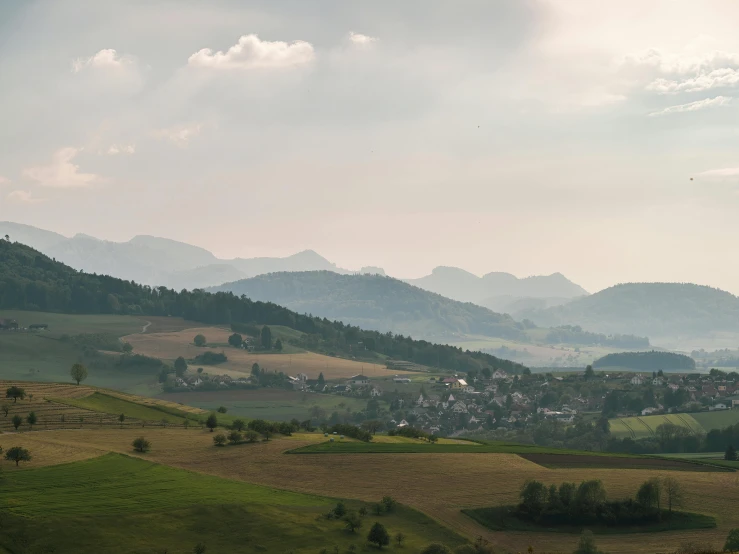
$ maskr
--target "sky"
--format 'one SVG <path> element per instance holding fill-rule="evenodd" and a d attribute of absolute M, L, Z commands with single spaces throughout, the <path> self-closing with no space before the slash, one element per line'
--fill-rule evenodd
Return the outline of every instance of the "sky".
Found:
<path fill-rule="evenodd" d="M 588 0 L 423 0 L 348 2 L 341 0 L 3 0 L 0 13 L 0 218 L 72 235 L 82 233 L 118 242 L 145 233 L 203 246 L 221 257 L 281 256 L 312 248 L 342 267 L 380 266 L 396 277 L 420 277 L 439 265 L 457 266 L 477 274 L 504 270 L 522 276 L 560 272 L 592 292 L 622 281 L 696 282 L 739 293 L 739 258 L 734 253 L 739 222 L 739 4 L 733 0 L 625 0 L 605 3 Z"/>

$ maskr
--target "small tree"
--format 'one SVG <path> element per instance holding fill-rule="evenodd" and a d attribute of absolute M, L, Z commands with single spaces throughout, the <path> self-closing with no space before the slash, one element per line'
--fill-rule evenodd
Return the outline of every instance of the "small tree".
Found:
<path fill-rule="evenodd" d="M 659 505 L 661 492 L 661 487 L 658 480 L 654 479 L 647 480 L 640 487 L 637 493 L 636 498 L 637 502 L 648 512 L 655 508 L 659 509 Z"/>
<path fill-rule="evenodd" d="M 347 511 L 344 503 L 339 501 L 333 510 L 333 514 L 337 517 L 340 518 L 346 515 Z"/>
<path fill-rule="evenodd" d="M 133 346 L 128 342 L 124 342 L 123 347 L 122 345 L 122 350 L 124 354 L 130 354 L 133 350 Z"/>
<path fill-rule="evenodd" d="M 236 444 L 242 441 L 243 438 L 241 434 L 237 431 L 231 431 L 228 436 L 228 439 L 232 444 Z"/>
<path fill-rule="evenodd" d="M 121 425 L 122 428 L 123 426 L 123 424 L 126 418 L 125 414 L 121 413 L 118 418 Z"/>
<path fill-rule="evenodd" d="M 388 496 L 384 496 L 381 501 L 381 503 L 383 507 L 386 512 L 390 512 L 394 511 L 395 508 L 397 503 L 392 497 Z"/>
<path fill-rule="evenodd" d="M 186 360 L 181 355 L 175 360 L 174 365 L 175 373 L 178 377 L 182 377 L 186 373 L 188 366 Z"/>
<path fill-rule="evenodd" d="M 259 435 L 256 431 L 251 430 L 247 430 L 244 436 L 244 437 L 247 442 L 252 443 L 257 442 Z"/>
<path fill-rule="evenodd" d="M 270 328 L 268 326 L 264 326 L 261 331 L 260 336 L 261 345 L 263 349 L 268 350 L 272 349 L 272 336 Z"/>
<path fill-rule="evenodd" d="M 14 461 L 17 467 L 20 461 L 30 461 L 32 458 L 30 453 L 27 449 L 17 446 L 16 446 L 9 449 L 5 454 L 5 459 L 10 461 Z"/>
<path fill-rule="evenodd" d="M 197 372 L 200 376 L 203 372 L 203 368 L 201 367 L 200 367 L 198 369 L 197 367 Z"/>
<path fill-rule="evenodd" d="M 346 525 L 346 529 L 353 533 L 362 526 L 363 523 L 361 518 L 356 512 L 352 511 L 346 514 L 343 519 Z"/>
<path fill-rule="evenodd" d="M 672 514 L 673 507 L 681 507 L 683 500 L 682 488 L 678 480 L 672 477 L 668 477 L 664 479 L 663 487 L 668 505 L 669 514 Z"/>
<path fill-rule="evenodd" d="M 584 530 L 581 534 L 577 549 L 572 554 L 602 554 L 602 552 L 596 547 L 592 532 L 588 530 Z"/>
<path fill-rule="evenodd" d="M 193 552 L 195 554 L 205 554 L 206 550 L 206 546 L 202 543 L 199 543 L 194 547 Z"/>
<path fill-rule="evenodd" d="M 739 528 L 732 528 L 727 537 L 723 550 L 731 552 L 739 551 Z"/>
<path fill-rule="evenodd" d="M 17 431 L 23 420 L 18 414 L 14 415 L 12 419 L 12 423 L 16 431 Z"/>
<path fill-rule="evenodd" d="M 372 526 L 369 532 L 367 538 L 369 543 L 376 544 L 379 549 L 382 549 L 382 547 L 390 543 L 390 538 L 388 533 L 385 527 L 381 523 L 377 522 Z"/>
<path fill-rule="evenodd" d="M 206 420 L 206 425 L 210 430 L 212 433 L 214 430 L 218 425 L 217 417 L 215 414 L 211 413 Z"/>
<path fill-rule="evenodd" d="M 584 373 L 584 377 L 587 379 L 591 379 L 596 376 L 592 366 L 593 365 L 587 365 Z"/>
<path fill-rule="evenodd" d="M 24 389 L 16 386 L 12 386 L 7 389 L 6 394 L 6 398 L 13 398 L 15 404 L 18 398 L 24 399 L 26 395 Z"/>
<path fill-rule="evenodd" d="M 199 334 L 194 337 L 194 344 L 199 347 L 204 347 L 207 343 L 206 337 L 201 334 Z"/>
<path fill-rule="evenodd" d="M 733 445 L 729 445 L 726 450 L 725 452 L 724 459 L 728 461 L 736 461 L 737 459 L 737 452 L 734 446 Z"/>
<path fill-rule="evenodd" d="M 397 542 L 398 547 L 401 547 L 405 539 L 405 535 L 401 532 L 398 532 L 395 536 L 396 544 Z"/>
<path fill-rule="evenodd" d="M 219 413 L 225 414 L 228 411 L 226 407 L 222 406 L 220 406 L 217 410 L 218 414 Z"/>
<path fill-rule="evenodd" d="M 37 417 L 35 413 L 35 412 L 32 411 L 27 415 L 26 420 L 31 427 L 32 429 L 34 424 L 35 425 L 37 421 Z"/>
<path fill-rule="evenodd" d="M 318 377 L 317 382 L 318 387 L 323 388 L 325 385 L 325 379 L 323 373 L 321 372 Z"/>
<path fill-rule="evenodd" d="M 240 419 L 235 419 L 232 423 L 232 429 L 236 430 L 237 431 L 243 431 L 246 426 L 244 420 Z"/>
<path fill-rule="evenodd" d="M 7 417 L 9 413 L 10 407 L 8 404 L 3 404 L 2 406 L 2 410 L 5 416 L 6 417 Z"/>
<path fill-rule="evenodd" d="M 281 340 L 281 339 L 278 338 L 275 342 L 275 350 L 280 351 L 280 353 L 283 349 L 283 344 Z"/>
<path fill-rule="evenodd" d="M 228 343 L 232 346 L 236 348 L 240 348 L 241 347 L 243 343 L 243 336 L 237 333 L 233 333 L 235 334 L 230 335 L 228 339 Z"/>
<path fill-rule="evenodd" d="M 227 437 L 224 434 L 220 433 L 213 437 L 213 441 L 215 445 L 220 447 L 225 445 L 227 441 Z"/>
<path fill-rule="evenodd" d="M 75 363 L 70 370 L 70 374 L 74 381 L 75 380 L 77 385 L 79 385 L 81 381 L 85 380 L 88 376 L 88 372 L 87 368 L 83 365 L 79 363 Z"/>
<path fill-rule="evenodd" d="M 151 447 L 151 443 L 143 437 L 139 437 L 134 440 L 132 444 L 134 450 L 141 453 L 145 453 L 149 451 Z"/>

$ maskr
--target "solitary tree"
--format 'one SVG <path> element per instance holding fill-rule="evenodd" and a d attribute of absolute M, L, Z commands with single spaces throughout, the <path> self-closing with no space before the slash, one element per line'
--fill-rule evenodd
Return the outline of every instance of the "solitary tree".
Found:
<path fill-rule="evenodd" d="M 205 554 L 206 550 L 206 546 L 202 543 L 199 543 L 194 547 L 193 552 L 195 554 Z"/>
<path fill-rule="evenodd" d="M 199 334 L 194 337 L 194 344 L 199 347 L 202 347 L 206 345 L 207 341 L 205 336 L 201 334 Z"/>
<path fill-rule="evenodd" d="M 733 445 L 729 445 L 726 449 L 724 459 L 730 461 L 736 461 L 737 459 L 737 452 L 734 446 Z"/>
<path fill-rule="evenodd" d="M 184 375 L 188 368 L 186 360 L 180 355 L 175 361 L 174 366 L 175 372 L 178 377 L 182 377 Z"/>
<path fill-rule="evenodd" d="M 216 446 L 224 446 L 227 441 L 227 439 L 225 435 L 221 433 L 219 433 L 213 437 L 213 441 Z"/>
<path fill-rule="evenodd" d="M 598 550 L 595 544 L 592 532 L 588 530 L 584 530 L 581 535 L 577 548 L 573 554 L 602 554 L 601 550 Z"/>
<path fill-rule="evenodd" d="M 678 507 L 682 506 L 683 497 L 682 490 L 679 481 L 673 477 L 668 477 L 664 479 L 663 486 L 668 506 L 669 513 L 672 514 L 673 506 Z"/>
<path fill-rule="evenodd" d="M 636 497 L 637 501 L 646 511 L 650 511 L 655 508 L 659 509 L 660 498 L 661 494 L 661 486 L 658 479 L 649 479 L 642 484 L 638 490 Z"/>
<path fill-rule="evenodd" d="M 268 350 L 272 349 L 272 336 L 270 328 L 268 326 L 264 326 L 261 331 L 260 337 L 261 341 L 262 348 Z"/>
<path fill-rule="evenodd" d="M 124 422 L 126 418 L 125 414 L 123 413 L 121 413 L 118 418 L 121 425 L 122 428 Z"/>
<path fill-rule="evenodd" d="M 36 412 L 31 412 L 27 415 L 26 419 L 29 425 L 30 425 L 32 429 L 34 424 L 35 425 L 37 421 L 37 417 L 35 413 Z"/>
<path fill-rule="evenodd" d="M 24 389 L 16 386 L 12 386 L 7 389 L 6 394 L 6 398 L 13 398 L 15 404 L 18 398 L 24 399 L 26 395 Z"/>
<path fill-rule="evenodd" d="M 405 536 L 402 532 L 398 532 L 395 536 L 395 538 L 396 542 L 399 547 L 402 546 L 403 541 L 405 540 Z"/>
<path fill-rule="evenodd" d="M 258 379 L 259 378 L 261 374 L 261 370 L 259 364 L 255 362 L 252 366 L 251 369 L 251 375 L 256 378 Z"/>
<path fill-rule="evenodd" d="M 278 338 L 275 342 L 275 348 L 276 350 L 281 352 L 283 349 L 283 344 L 281 340 L 281 339 Z"/>
<path fill-rule="evenodd" d="M 218 425 L 217 417 L 215 414 L 211 413 L 206 420 L 206 425 L 210 430 L 212 433 L 214 430 Z"/>
<path fill-rule="evenodd" d="M 198 374 L 202 374 L 203 373 L 203 369 L 204 368 L 200 367 L 196 369 Z"/>
<path fill-rule="evenodd" d="M 143 437 L 139 437 L 133 441 L 132 445 L 137 452 L 145 453 L 149 451 L 151 447 L 151 443 Z"/>
<path fill-rule="evenodd" d="M 381 523 L 377 522 L 372 526 L 369 532 L 367 538 L 368 542 L 376 544 L 379 549 L 382 549 L 382 547 L 390 543 L 390 538 L 388 533 L 385 527 Z"/>
<path fill-rule="evenodd" d="M 323 373 L 321 372 L 318 377 L 317 382 L 318 386 L 322 388 L 325 384 L 325 379 Z"/>
<path fill-rule="evenodd" d="M 390 512 L 394 511 L 395 508 L 397 503 L 392 497 L 388 496 L 384 496 L 381 501 L 382 504 L 386 512 Z"/>
<path fill-rule="evenodd" d="M 2 406 L 2 410 L 5 416 L 6 417 L 7 417 L 9 413 L 10 407 L 8 404 L 3 404 Z"/>
<path fill-rule="evenodd" d="M 343 518 L 347 528 L 350 532 L 354 533 L 357 529 L 361 528 L 363 522 L 360 516 L 355 511 L 350 511 Z"/>
<path fill-rule="evenodd" d="M 727 537 L 724 547 L 724 551 L 734 552 L 739 550 L 739 528 L 732 528 Z"/>
<path fill-rule="evenodd" d="M 243 419 L 235 419 L 232 423 L 232 428 L 237 431 L 242 432 L 246 425 Z"/>
<path fill-rule="evenodd" d="M 20 461 L 30 461 L 32 458 L 30 453 L 27 449 L 17 446 L 9 449 L 5 454 L 6 461 L 7 460 L 16 462 L 15 463 L 17 467 Z"/>
<path fill-rule="evenodd" d="M 12 419 L 12 423 L 16 431 L 18 429 L 22 422 L 22 418 L 18 415 L 16 413 Z"/>
<path fill-rule="evenodd" d="M 227 413 L 228 409 L 224 406 L 221 406 L 217 409 L 218 413 Z"/>
<path fill-rule="evenodd" d="M 88 372 L 87 368 L 83 365 L 79 363 L 75 363 L 71 368 L 70 373 L 72 378 L 76 381 L 77 385 L 79 385 L 81 381 L 85 380 L 88 376 Z"/>
<path fill-rule="evenodd" d="M 232 346 L 236 348 L 240 348 L 241 347 L 243 343 L 243 336 L 237 333 L 233 333 L 235 334 L 230 335 L 228 339 L 228 343 Z"/>
<path fill-rule="evenodd" d="M 585 379 L 590 379 L 594 377 L 595 375 L 592 365 L 587 365 L 584 374 Z"/>

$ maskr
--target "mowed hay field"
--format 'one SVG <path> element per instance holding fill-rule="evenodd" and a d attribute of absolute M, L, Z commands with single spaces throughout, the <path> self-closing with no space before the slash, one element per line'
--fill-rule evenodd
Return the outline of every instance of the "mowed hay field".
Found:
<path fill-rule="evenodd" d="M 659 415 L 619 418 L 609 420 L 611 434 L 617 438 L 630 438 L 637 439 L 646 438 L 654 436 L 658 427 L 663 424 L 668 423 L 688 429 L 693 433 L 703 433 L 707 430 L 690 414 L 668 414 L 664 415 Z"/>
<path fill-rule="evenodd" d="M 239 377 L 250 373 L 253 364 L 257 363 L 268 371 L 280 371 L 289 374 L 305 373 L 311 379 L 316 379 L 321 372 L 326 379 L 336 379 L 347 378 L 363 372 L 367 377 L 385 377 L 408 372 L 387 369 L 384 365 L 353 361 L 309 352 L 290 354 L 255 353 L 227 346 L 228 337 L 233 333 L 228 329 L 212 327 L 199 327 L 174 332 L 158 333 L 139 333 L 127 336 L 123 339 L 132 345 L 135 353 L 172 361 L 181 355 L 186 359 L 192 359 L 210 349 L 226 354 L 228 361 L 214 366 L 202 366 L 210 373 L 227 374 L 233 377 Z M 219 345 L 214 347 L 197 347 L 192 343 L 196 334 L 204 334 L 209 344 Z"/>
<path fill-rule="evenodd" d="M 460 513 L 462 508 L 511 504 L 517 502 L 520 487 L 526 479 L 537 479 L 547 484 L 601 478 L 612 498 L 633 496 L 640 484 L 648 478 L 672 476 L 679 480 L 685 492 L 685 510 L 713 515 L 719 521 L 716 529 L 639 534 L 628 534 L 596 537 L 599 548 L 612 554 L 644 553 L 651 554 L 671 552 L 687 541 L 721 548 L 730 528 L 739 527 L 739 474 L 629 469 L 547 469 L 513 454 L 337 454 L 299 455 L 283 454 L 286 450 L 314 443 L 315 439 L 276 439 L 269 442 L 217 448 L 212 445 L 212 434 L 201 430 L 167 429 L 146 429 L 145 435 L 152 443 L 152 452 L 138 457 L 186 469 L 267 486 L 326 496 L 373 501 L 386 494 L 433 517 L 441 523 L 471 538 L 482 536 L 493 544 L 513 552 L 524 551 L 531 545 L 538 552 L 572 552 L 578 540 L 578 536 L 552 533 L 492 532 Z M 130 453 L 130 443 L 141 431 L 111 429 L 107 431 L 88 430 L 36 433 L 35 440 L 53 445 L 70 445 L 74 448 Z"/>

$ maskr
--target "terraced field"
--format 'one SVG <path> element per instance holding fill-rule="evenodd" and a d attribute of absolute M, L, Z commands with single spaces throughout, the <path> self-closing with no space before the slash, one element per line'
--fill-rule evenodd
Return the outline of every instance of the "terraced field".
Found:
<path fill-rule="evenodd" d="M 371 502 L 385 494 L 390 494 L 400 501 L 421 510 L 443 524 L 472 538 L 482 536 L 497 546 L 514 552 L 525 551 L 530 544 L 536 552 L 570 552 L 575 548 L 577 537 L 546 533 L 496 532 L 488 530 L 461 513 L 461 509 L 516 503 L 521 484 L 527 479 L 538 479 L 548 483 L 601 478 L 612 498 L 632 496 L 641 483 L 651 477 L 674 476 L 680 481 L 685 492 L 685 510 L 715 516 L 719 522 L 716 529 L 598 537 L 598 547 L 612 554 L 651 554 L 674 551 L 683 543 L 691 541 L 721 547 L 730 527 L 739 527 L 739 476 L 735 473 L 712 473 L 638 469 L 621 470 L 594 468 L 549 469 L 514 454 L 461 454 L 448 453 L 285 455 L 285 450 L 316 443 L 300 437 L 272 440 L 266 443 L 215 448 L 212 444 L 211 434 L 200 430 L 166 429 L 146 429 L 146 435 L 153 445 L 152 451 L 142 457 L 181 468 L 272 487 L 285 488 L 304 493 L 347 498 Z M 57 431 L 33 434 L 35 440 L 52 445 L 70 445 L 75 448 L 129 453 L 131 442 L 141 431 L 130 429 L 101 431 L 84 429 L 79 431 Z"/>

